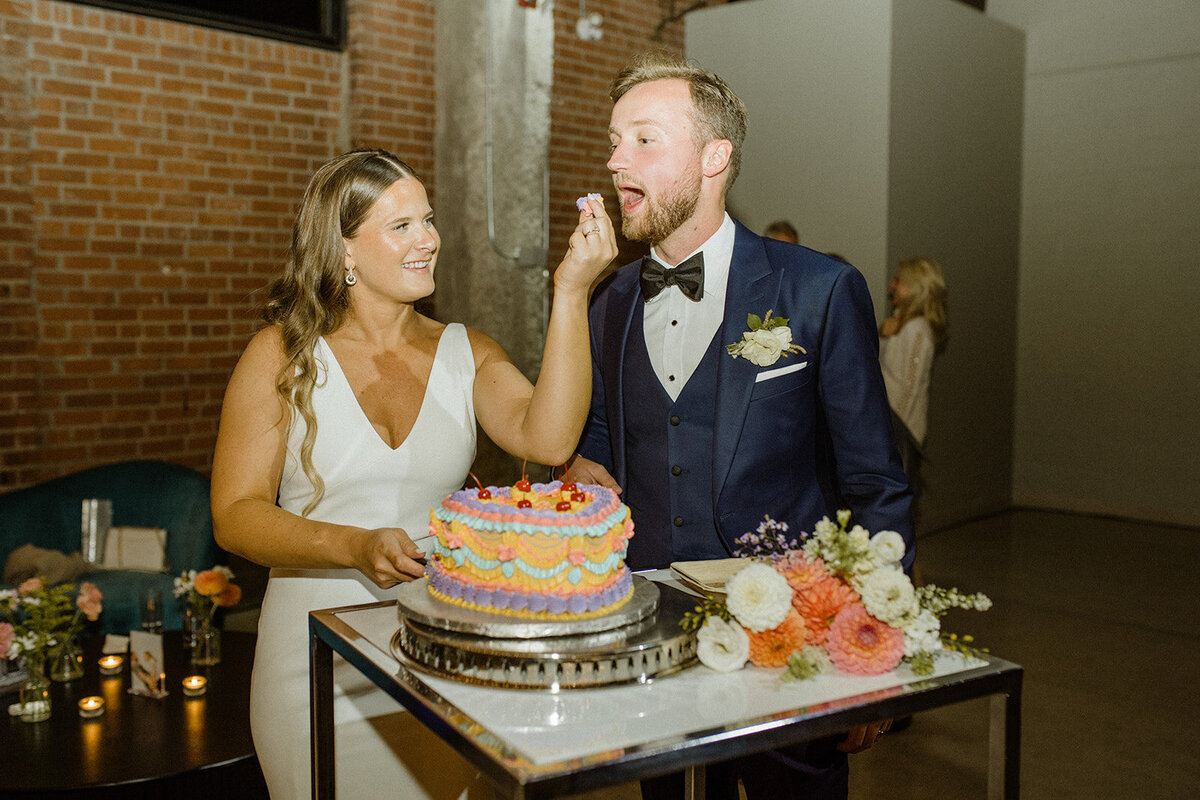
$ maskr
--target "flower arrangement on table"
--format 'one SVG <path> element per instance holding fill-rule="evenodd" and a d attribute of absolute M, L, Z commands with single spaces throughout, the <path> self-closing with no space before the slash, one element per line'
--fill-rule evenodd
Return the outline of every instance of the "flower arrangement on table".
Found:
<path fill-rule="evenodd" d="M 197 624 L 211 624 L 216 609 L 232 607 L 241 601 L 242 589 L 233 583 L 234 573 L 228 567 L 219 565 L 203 571 L 190 570 L 182 573 L 174 579 L 174 597 L 179 598 L 186 598 L 186 605 Z"/>
<path fill-rule="evenodd" d="M 175 579 L 174 595 L 178 598 L 186 598 L 187 616 L 185 623 L 185 643 L 191 650 L 192 663 L 198 665 L 210 665 L 219 663 L 221 659 L 221 630 L 214 622 L 215 609 L 232 607 L 240 601 L 242 594 L 241 588 L 232 582 L 234 574 L 227 566 L 215 566 L 210 569 L 197 572 L 193 570 L 183 573 Z"/>
<path fill-rule="evenodd" d="M 701 663 L 717 671 L 735 671 L 749 663 L 762 667 L 785 667 L 784 680 L 804 679 L 835 670 L 858 675 L 884 674 L 904 662 L 919 676 L 933 673 L 935 653 L 948 649 L 970 654 L 972 639 L 941 632 L 941 618 L 952 607 L 985 611 L 992 603 L 984 594 L 966 594 L 929 585 L 916 588 L 900 566 L 906 547 L 901 535 L 887 530 L 872 535 L 858 524 L 847 531 L 851 513 L 842 509 L 837 524 L 824 517 L 802 544 L 787 537 L 788 524 L 767 518 L 757 529 L 738 538 L 736 555 L 754 560 L 726 581 L 724 601 L 708 596 L 680 622 L 686 630 L 698 631 L 698 653 Z"/>
<path fill-rule="evenodd" d="M 72 582 L 48 586 L 41 577 L 26 579 L 16 590 L 0 590 L 0 616 L 7 619 L 0 623 L 0 657 L 15 658 L 24 657 L 28 672 L 40 674 L 46 662 L 73 646 L 86 621 L 94 623 L 102 612 L 102 594 L 93 583 L 83 582 L 77 587 Z"/>

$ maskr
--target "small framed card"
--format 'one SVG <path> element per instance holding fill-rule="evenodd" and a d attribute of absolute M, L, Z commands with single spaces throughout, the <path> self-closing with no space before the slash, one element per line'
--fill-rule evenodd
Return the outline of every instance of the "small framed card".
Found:
<path fill-rule="evenodd" d="M 129 693 L 161 699 L 167 696 L 165 670 L 163 654 L 162 634 L 151 633 L 133 630 L 129 634 L 130 684 Z"/>

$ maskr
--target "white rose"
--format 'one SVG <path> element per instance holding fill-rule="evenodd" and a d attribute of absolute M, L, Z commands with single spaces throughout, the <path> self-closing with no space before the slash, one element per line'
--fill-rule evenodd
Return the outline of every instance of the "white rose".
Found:
<path fill-rule="evenodd" d="M 870 539 L 870 551 L 873 562 L 881 566 L 889 566 L 897 564 L 901 561 L 906 550 L 903 538 L 897 533 L 893 531 L 880 531 Z"/>
<path fill-rule="evenodd" d="M 762 563 L 753 563 L 743 568 L 726 582 L 726 607 L 741 624 L 752 631 L 758 632 L 772 629 L 781 624 L 792 607 L 792 591 L 786 579 L 772 567 Z"/>
<path fill-rule="evenodd" d="M 698 634 L 698 656 L 702 664 L 718 672 L 730 672 L 742 669 L 749 657 L 749 639 L 742 627 L 735 622 L 728 622 L 717 616 L 708 616 Z"/>
<path fill-rule="evenodd" d="M 741 355 L 756 365 L 762 367 L 774 364 L 779 358 L 786 343 L 781 344 L 780 339 L 772 330 L 759 329 L 745 332 L 742 339 L 740 351 Z M 787 335 L 790 340 L 790 330 Z"/>
<path fill-rule="evenodd" d="M 889 625 L 898 626 L 917 611 L 916 594 L 910 580 L 901 570 L 893 568 L 876 569 L 861 578 L 858 586 L 864 607 L 875 618 Z"/>

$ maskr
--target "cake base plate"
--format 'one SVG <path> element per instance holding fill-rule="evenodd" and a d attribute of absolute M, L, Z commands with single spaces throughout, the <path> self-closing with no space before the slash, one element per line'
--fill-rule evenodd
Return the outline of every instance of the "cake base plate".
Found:
<path fill-rule="evenodd" d="M 682 670 L 696 661 L 696 636 L 681 629 L 679 622 L 695 605 L 695 598 L 669 587 L 661 587 L 640 576 L 634 576 L 634 596 L 627 605 L 652 594 L 654 600 L 650 612 L 619 627 L 538 637 L 498 637 L 485 633 L 468 633 L 408 617 L 404 606 L 400 606 L 400 625 L 391 642 L 392 653 L 402 664 L 435 675 L 474 684 L 506 688 L 557 690 L 646 681 Z"/>
<path fill-rule="evenodd" d="M 399 616 L 429 628 L 500 638 L 531 639 L 575 635 L 609 630 L 627 626 L 651 615 L 657 606 L 659 595 L 657 585 L 643 577 L 634 575 L 632 596 L 619 608 L 607 614 L 580 620 L 547 620 L 488 613 L 458 606 L 433 597 L 428 590 L 428 578 L 423 578 L 401 585 L 397 597 L 397 608 Z"/>

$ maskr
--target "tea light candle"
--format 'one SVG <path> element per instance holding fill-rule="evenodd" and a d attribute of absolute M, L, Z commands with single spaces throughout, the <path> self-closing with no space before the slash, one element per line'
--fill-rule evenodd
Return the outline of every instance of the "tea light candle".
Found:
<path fill-rule="evenodd" d="M 182 684 L 182 690 L 185 696 L 192 697 L 202 696 L 206 692 L 207 680 L 204 676 L 196 675 L 192 675 L 183 679 Z"/>
<path fill-rule="evenodd" d="M 93 718 L 98 717 L 104 713 L 105 702 L 103 698 L 98 696 L 91 696 L 80 699 L 78 702 L 79 715 L 83 718 Z"/>
<path fill-rule="evenodd" d="M 119 655 L 105 655 L 98 660 L 100 675 L 115 675 L 121 672 L 123 665 L 123 657 Z"/>

